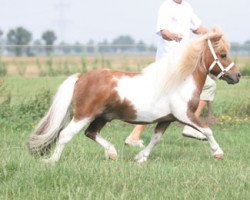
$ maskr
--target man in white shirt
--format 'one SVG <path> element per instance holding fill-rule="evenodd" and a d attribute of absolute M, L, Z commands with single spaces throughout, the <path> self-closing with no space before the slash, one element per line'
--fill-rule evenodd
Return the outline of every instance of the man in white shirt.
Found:
<path fill-rule="evenodd" d="M 195 13 L 189 3 L 184 0 L 166 0 L 161 6 L 158 12 L 158 18 L 156 30 L 157 35 L 159 36 L 156 57 L 156 61 L 166 56 L 168 56 L 169 52 L 174 50 L 174 48 L 178 48 L 182 42 L 183 43 L 190 41 L 190 33 L 191 31 L 196 34 L 203 34 L 208 32 L 208 29 L 201 25 L 201 21 Z M 202 111 L 207 104 L 212 102 L 215 94 L 216 87 L 216 83 L 208 76 L 206 81 L 200 98 L 200 102 L 196 112 L 196 116 L 199 117 Z M 143 147 L 143 141 L 139 138 L 141 133 L 145 127 L 145 125 L 137 125 L 129 136 L 126 138 L 125 143 L 131 146 L 136 146 Z M 202 134 L 189 126 L 185 126 L 183 130 L 183 136 L 191 137 L 202 140 L 207 138 Z"/>

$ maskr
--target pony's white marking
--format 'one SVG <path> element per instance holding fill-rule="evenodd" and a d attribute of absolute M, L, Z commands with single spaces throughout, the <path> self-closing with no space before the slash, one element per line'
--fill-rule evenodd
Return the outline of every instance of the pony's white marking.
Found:
<path fill-rule="evenodd" d="M 187 107 L 187 103 L 191 98 L 195 89 L 195 85 L 193 79 L 191 75 L 186 78 L 180 85 L 169 90 L 164 91 L 167 81 L 167 71 L 171 71 L 171 67 L 176 67 L 178 66 L 174 65 L 170 65 L 168 68 L 168 59 L 163 59 L 147 67 L 142 74 L 134 77 L 124 77 L 119 80 L 118 84 L 116 89 L 121 99 L 126 99 L 130 101 L 136 109 L 137 113 L 137 117 L 135 121 L 140 121 L 151 122 L 157 119 L 167 115 L 171 113 L 180 113 L 181 115 L 186 112 Z M 165 82 L 161 82 L 158 80 L 162 80 L 165 79 Z M 153 73 L 155 70 L 155 74 Z M 170 70 L 167 69 L 170 68 Z"/>
<path fill-rule="evenodd" d="M 152 137 L 150 142 L 146 148 L 141 151 L 136 155 L 135 159 L 138 163 L 142 163 L 146 161 L 147 161 L 147 159 L 155 145 L 158 143 L 159 143 L 160 140 L 162 136 L 162 133 L 155 133 Z"/>
<path fill-rule="evenodd" d="M 105 150 L 105 155 L 108 160 L 109 158 L 113 160 L 116 160 L 117 158 L 117 152 L 114 146 L 98 134 L 97 133 L 95 141 L 101 145 Z"/>
<path fill-rule="evenodd" d="M 53 154 L 52 155 L 48 160 L 45 160 L 45 162 L 55 162 L 59 160 L 62 152 L 66 144 L 82 129 L 86 124 L 90 122 L 90 119 L 88 118 L 86 118 L 80 121 L 76 122 L 75 122 L 73 118 L 71 121 L 66 128 L 65 128 L 60 132 L 59 139 L 57 143 L 56 147 Z"/>
<path fill-rule="evenodd" d="M 200 128 L 201 132 L 206 136 L 210 145 L 212 152 L 212 153 L 214 156 L 221 155 L 223 156 L 224 153 L 223 152 L 219 145 L 214 138 L 212 131 L 210 128 Z"/>

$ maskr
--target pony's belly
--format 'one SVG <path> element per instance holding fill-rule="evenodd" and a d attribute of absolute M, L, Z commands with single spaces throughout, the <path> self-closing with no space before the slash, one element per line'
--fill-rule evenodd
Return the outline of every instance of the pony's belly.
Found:
<path fill-rule="evenodd" d="M 137 113 L 136 112 L 137 118 L 136 116 L 136 121 L 141 122 L 152 122 L 156 120 L 166 116 L 170 114 L 171 113 L 169 105 L 169 103 L 166 98 L 166 100 L 159 101 L 153 102 L 152 101 L 151 106 L 143 106 L 141 105 L 136 107 Z"/>

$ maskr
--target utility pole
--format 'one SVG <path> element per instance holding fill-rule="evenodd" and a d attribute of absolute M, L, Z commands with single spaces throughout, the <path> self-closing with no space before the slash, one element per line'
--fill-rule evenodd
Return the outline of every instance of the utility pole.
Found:
<path fill-rule="evenodd" d="M 65 40 L 66 36 L 65 31 L 67 28 L 67 24 L 71 23 L 70 22 L 70 21 L 66 16 L 67 11 L 71 5 L 71 4 L 69 0 L 60 0 L 55 4 L 54 5 L 55 10 L 57 14 L 57 16 L 55 22 L 56 26 L 58 27 L 59 33 L 58 32 L 60 40 Z"/>

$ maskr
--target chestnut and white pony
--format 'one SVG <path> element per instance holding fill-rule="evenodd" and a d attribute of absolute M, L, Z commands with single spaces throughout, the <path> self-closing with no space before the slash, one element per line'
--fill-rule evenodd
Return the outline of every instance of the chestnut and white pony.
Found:
<path fill-rule="evenodd" d="M 137 162 L 142 162 L 146 161 L 153 148 L 160 140 L 164 132 L 171 122 L 178 121 L 194 128 L 206 136 L 210 145 L 213 154 L 216 159 L 223 159 L 223 152 L 216 141 L 210 128 L 196 117 L 194 113 L 199 103 L 199 97 L 203 87 L 206 77 L 209 72 L 214 75 L 230 84 L 239 83 L 240 74 L 238 69 L 228 56 L 229 44 L 224 38 L 220 31 L 216 30 L 201 37 L 191 43 L 181 50 L 181 56 L 177 57 L 173 55 L 165 59 L 156 62 L 150 65 L 140 73 L 134 73 L 105 70 L 97 70 L 89 72 L 85 74 L 76 74 L 71 76 L 63 82 L 59 88 L 51 106 L 48 112 L 29 139 L 28 145 L 31 152 L 37 152 L 42 154 L 48 150 L 53 142 L 57 141 L 55 149 L 52 155 L 47 161 L 52 162 L 58 161 L 65 146 L 84 126 L 88 125 L 85 135 L 100 144 L 105 150 L 107 157 L 113 160 L 117 160 L 117 152 L 114 146 L 108 141 L 99 135 L 100 131 L 107 123 L 114 119 L 118 119 L 129 123 L 142 124 L 157 123 L 154 133 L 148 146 L 139 153 L 135 158 Z M 66 127 L 67 114 L 73 109 L 73 118 Z"/>

